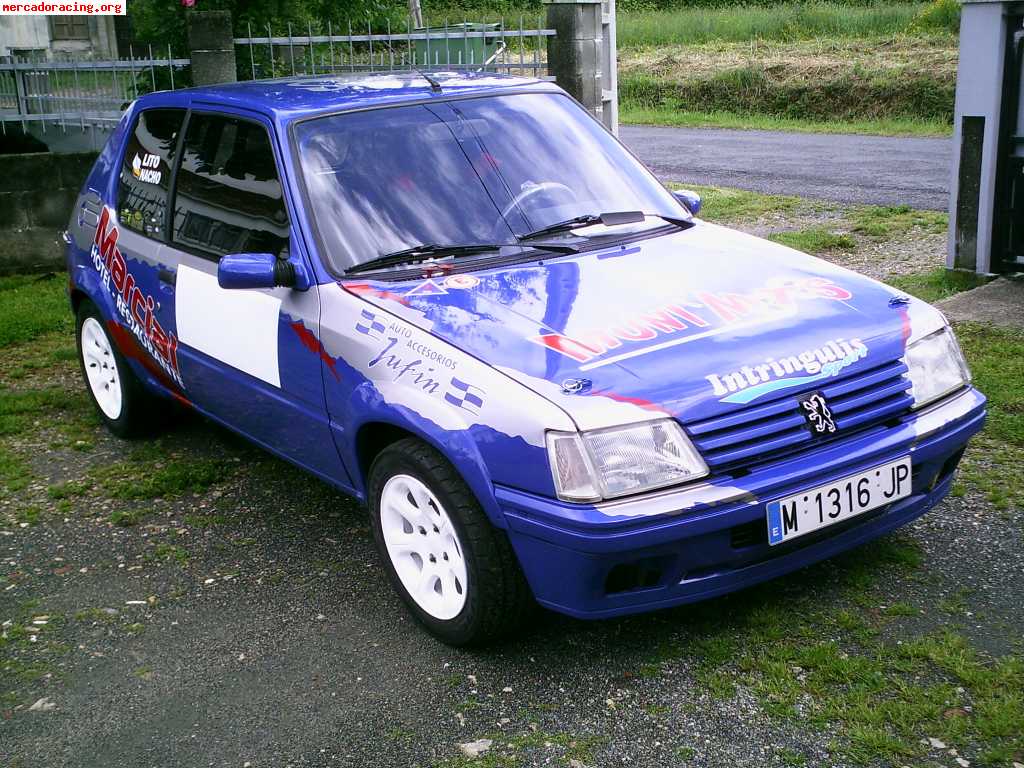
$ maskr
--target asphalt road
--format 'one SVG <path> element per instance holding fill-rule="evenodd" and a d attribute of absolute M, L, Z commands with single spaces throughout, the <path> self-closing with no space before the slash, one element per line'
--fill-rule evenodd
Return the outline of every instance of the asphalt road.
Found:
<path fill-rule="evenodd" d="M 915 208 L 943 210 L 947 207 L 951 175 L 952 141 L 944 138 L 898 138 L 873 136 L 637 126 L 621 126 L 620 138 L 663 180 L 732 187 L 773 194 L 788 194 L 854 204 L 907 205 Z"/>

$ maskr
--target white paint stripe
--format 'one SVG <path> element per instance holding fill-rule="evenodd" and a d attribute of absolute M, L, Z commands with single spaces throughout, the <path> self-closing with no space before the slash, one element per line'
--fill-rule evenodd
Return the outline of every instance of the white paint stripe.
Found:
<path fill-rule="evenodd" d="M 180 342 L 221 362 L 280 388 L 278 350 L 278 328 L 281 299 L 258 290 L 220 289 L 216 276 L 182 265 L 177 270 L 175 294 L 175 311 L 177 330 Z"/>
<path fill-rule="evenodd" d="M 671 339 L 664 342 L 610 357 L 603 360 L 585 364 L 580 366 L 580 371 L 587 371 L 635 357 L 690 342 L 714 336 L 725 332 L 754 326 L 765 322 L 766 318 L 759 317 L 753 320 L 743 323 L 726 325 L 696 334 Z"/>

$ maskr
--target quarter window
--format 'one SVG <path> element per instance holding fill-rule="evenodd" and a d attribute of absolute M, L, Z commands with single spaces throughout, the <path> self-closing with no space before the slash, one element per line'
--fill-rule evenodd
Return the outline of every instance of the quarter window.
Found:
<path fill-rule="evenodd" d="M 176 181 L 173 238 L 176 243 L 216 255 L 243 252 L 259 252 L 280 255 L 288 244 L 288 220 L 283 194 L 268 133 L 262 125 L 227 116 L 192 114 L 186 134 L 182 158 Z"/>
<path fill-rule="evenodd" d="M 120 223 L 124 226 L 156 239 L 163 239 L 173 158 L 185 111 L 180 109 L 154 109 L 141 112 L 127 143 L 119 179 L 118 210 Z"/>

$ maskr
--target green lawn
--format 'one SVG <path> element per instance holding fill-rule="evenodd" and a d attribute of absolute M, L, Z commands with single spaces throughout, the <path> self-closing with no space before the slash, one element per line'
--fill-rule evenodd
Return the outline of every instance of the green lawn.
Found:
<path fill-rule="evenodd" d="M 889 136 L 928 137 L 945 137 L 951 135 L 952 126 L 943 120 L 921 120 L 909 118 L 838 120 L 829 121 L 758 114 L 741 114 L 733 112 L 704 112 L 688 110 L 677 104 L 668 103 L 651 106 L 643 106 L 628 102 L 620 105 L 619 119 L 622 124 L 656 125 L 674 127 L 703 128 L 715 128 L 833 134 L 855 134 Z"/>

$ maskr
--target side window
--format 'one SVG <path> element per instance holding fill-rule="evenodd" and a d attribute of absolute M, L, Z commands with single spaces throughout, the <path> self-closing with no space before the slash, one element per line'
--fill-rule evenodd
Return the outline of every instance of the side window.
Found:
<path fill-rule="evenodd" d="M 282 190 L 268 133 L 262 125 L 233 117 L 192 113 L 186 134 L 181 165 L 177 175 L 174 204 L 173 239 L 176 243 L 220 256 L 228 253 L 259 252 L 281 255 L 288 242 L 288 220 Z"/>
<path fill-rule="evenodd" d="M 120 222 L 124 226 L 157 239 L 162 239 L 167 207 L 173 157 L 185 111 L 180 109 L 154 109 L 141 112 L 129 137 L 120 172 L 117 210 Z"/>

